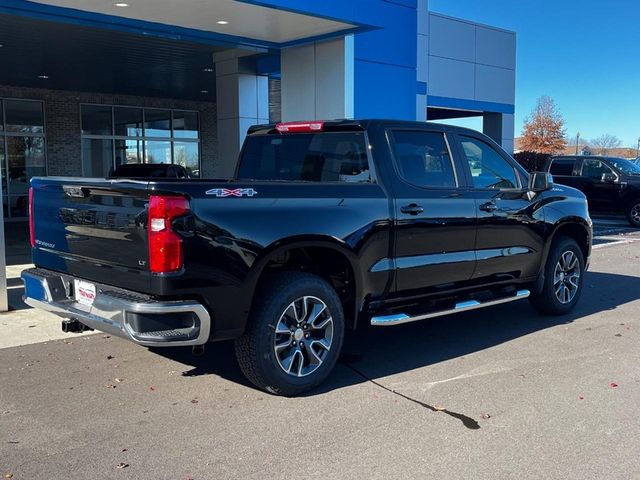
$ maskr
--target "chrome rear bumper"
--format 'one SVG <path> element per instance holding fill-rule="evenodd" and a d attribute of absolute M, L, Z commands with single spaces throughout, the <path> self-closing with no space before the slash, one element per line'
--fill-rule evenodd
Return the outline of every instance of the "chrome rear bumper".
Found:
<path fill-rule="evenodd" d="M 96 297 L 91 307 L 75 301 L 73 290 L 73 277 L 53 271 L 39 268 L 24 270 L 21 275 L 25 288 L 24 301 L 29 305 L 55 314 L 64 318 L 74 318 L 93 329 L 125 338 L 141 345 L 150 346 L 185 346 L 202 345 L 208 341 L 211 329 L 211 320 L 207 309 L 196 301 L 159 301 L 143 294 L 96 283 Z"/>

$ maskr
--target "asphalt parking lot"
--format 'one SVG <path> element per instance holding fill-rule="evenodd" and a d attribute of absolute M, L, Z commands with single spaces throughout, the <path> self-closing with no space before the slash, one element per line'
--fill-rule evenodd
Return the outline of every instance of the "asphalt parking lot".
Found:
<path fill-rule="evenodd" d="M 0 473 L 16 479 L 98 479 L 355 478 L 539 479 L 594 478 L 621 479 L 640 478 L 640 422 L 636 408 L 640 401 L 640 234 L 606 222 L 598 224 L 592 263 L 581 302 L 571 316 L 550 318 L 537 315 L 525 301 L 388 329 L 367 328 L 348 337 L 340 364 L 322 389 L 301 398 L 288 399 L 271 396 L 248 386 L 237 367 L 231 344 L 214 344 L 200 357 L 193 357 L 188 350 L 149 350 L 99 333 L 0 349 Z"/>

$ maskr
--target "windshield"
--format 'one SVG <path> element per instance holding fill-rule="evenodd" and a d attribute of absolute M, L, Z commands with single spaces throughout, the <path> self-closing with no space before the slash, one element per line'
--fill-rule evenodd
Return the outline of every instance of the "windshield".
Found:
<path fill-rule="evenodd" d="M 640 175 L 640 166 L 637 164 L 625 159 L 619 158 L 610 158 L 610 163 L 617 169 L 623 173 L 629 175 Z"/>

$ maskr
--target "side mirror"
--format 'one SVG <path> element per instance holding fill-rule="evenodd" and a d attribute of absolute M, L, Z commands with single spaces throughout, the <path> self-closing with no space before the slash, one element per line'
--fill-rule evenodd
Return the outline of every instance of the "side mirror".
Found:
<path fill-rule="evenodd" d="M 601 177 L 601 181 L 605 183 L 612 183 L 616 182 L 617 178 L 615 174 L 611 173 L 603 173 Z"/>
<path fill-rule="evenodd" d="M 531 172 L 529 178 L 529 183 L 528 188 L 530 192 L 540 192 L 548 190 L 553 187 L 553 177 L 550 173 L 546 172 Z"/>

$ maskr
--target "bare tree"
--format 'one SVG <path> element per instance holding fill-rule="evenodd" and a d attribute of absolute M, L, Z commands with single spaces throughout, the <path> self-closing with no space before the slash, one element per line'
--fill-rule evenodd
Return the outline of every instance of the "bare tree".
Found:
<path fill-rule="evenodd" d="M 525 118 L 522 136 L 521 145 L 523 150 L 549 154 L 553 154 L 563 150 L 567 143 L 565 137 L 566 131 L 564 127 L 564 120 L 551 97 L 545 95 L 538 99 L 535 107 L 529 117 Z"/>
<path fill-rule="evenodd" d="M 597 154 L 602 155 L 607 155 L 611 149 L 617 148 L 621 145 L 622 141 L 614 135 L 604 134 L 599 137 L 595 139 L 591 140 L 590 145 Z"/>

